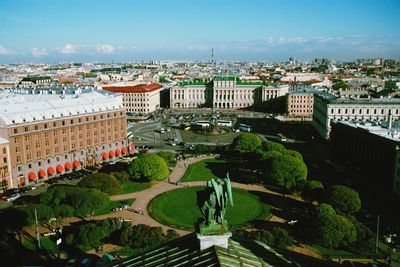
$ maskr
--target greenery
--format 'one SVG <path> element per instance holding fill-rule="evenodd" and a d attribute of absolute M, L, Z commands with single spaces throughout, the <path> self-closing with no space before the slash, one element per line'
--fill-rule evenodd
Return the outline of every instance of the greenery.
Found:
<path fill-rule="evenodd" d="M 44 204 L 29 204 L 29 205 L 19 208 L 17 208 L 26 214 L 26 225 L 29 226 L 35 224 L 35 208 L 37 212 L 38 221 L 41 222 L 47 222 L 50 218 L 54 217 L 53 209 L 49 206 Z"/>
<path fill-rule="evenodd" d="M 118 220 L 112 219 L 106 219 L 104 220 L 92 221 L 79 226 L 76 235 L 74 235 L 74 242 L 79 245 L 88 246 L 97 246 L 102 244 L 103 239 L 109 237 L 111 233 L 117 230 L 119 226 Z"/>
<path fill-rule="evenodd" d="M 152 216 L 163 223 L 176 227 L 186 229 L 193 229 L 197 220 L 202 217 L 200 210 L 197 204 L 197 192 L 204 190 L 204 187 L 189 187 L 189 188 L 174 190 L 161 195 L 152 200 L 149 206 L 149 210 Z M 250 221 L 256 219 L 265 219 L 269 214 L 270 206 L 260 202 L 258 197 L 246 191 L 237 189 L 233 189 L 234 208 L 228 205 L 226 213 L 226 218 L 230 226 L 240 226 L 244 225 Z"/>
<path fill-rule="evenodd" d="M 94 216 L 104 215 L 105 214 L 111 213 L 114 208 L 120 207 L 124 205 L 128 205 L 131 206 L 134 202 L 135 199 L 126 199 L 128 200 L 112 201 L 111 201 L 107 203 L 106 204 L 95 211 Z"/>
<path fill-rule="evenodd" d="M 250 231 L 239 229 L 233 231 L 233 235 L 244 239 L 248 239 L 257 240 L 262 242 L 268 245 L 277 247 L 283 249 L 292 244 L 294 240 L 292 236 L 288 232 L 288 231 L 281 227 L 272 227 L 271 231 L 265 230 L 254 230 Z"/>
<path fill-rule="evenodd" d="M 357 232 L 352 222 L 345 217 L 340 215 L 332 215 L 327 217 L 322 224 L 319 229 L 319 236 L 322 242 L 322 244 L 330 248 L 334 248 L 345 245 L 348 245 L 356 241 Z"/>
<path fill-rule="evenodd" d="M 307 199 L 314 200 L 321 200 L 323 197 L 324 192 L 324 188 L 323 184 L 319 181 L 315 180 L 310 180 L 312 181 L 307 181 L 304 187 L 302 192 L 302 196 Z"/>
<path fill-rule="evenodd" d="M 273 227 L 271 231 L 272 235 L 274 238 L 274 245 L 278 247 L 279 248 L 285 248 L 293 243 L 294 239 L 293 238 L 287 231 L 287 230 L 281 227 Z"/>
<path fill-rule="evenodd" d="M 312 244 L 312 248 L 319 252 L 319 254 L 326 256 L 335 257 L 342 257 L 351 258 L 355 256 L 355 254 L 349 251 L 341 249 L 335 248 L 328 248 L 319 244 Z"/>
<path fill-rule="evenodd" d="M 128 171 L 132 179 L 156 180 L 162 180 L 169 175 L 169 169 L 167 164 L 165 160 L 161 157 L 156 154 L 145 153 L 141 155 L 135 160 L 131 161 L 128 166 Z"/>
<path fill-rule="evenodd" d="M 54 186 L 49 188 L 46 192 L 42 194 L 40 199 L 41 203 L 53 207 L 64 204 L 71 206 L 74 210 L 74 216 L 86 217 L 88 215 L 93 215 L 96 210 L 105 205 L 110 201 L 107 195 L 95 189 L 89 189 L 77 187 L 65 186 Z"/>
<path fill-rule="evenodd" d="M 81 180 L 78 184 L 78 186 L 86 188 L 92 188 L 97 189 L 102 192 L 113 195 L 113 194 L 117 194 L 121 192 L 121 186 L 118 181 L 115 177 L 109 174 L 103 173 L 93 173 L 86 177 Z"/>
<path fill-rule="evenodd" d="M 315 214 L 316 216 L 317 224 L 321 225 L 322 224 L 326 221 L 327 221 L 329 217 L 336 215 L 336 213 L 332 206 L 328 204 L 324 203 L 322 203 L 317 206 L 316 205 L 316 210 Z"/>
<path fill-rule="evenodd" d="M 255 151 L 257 148 L 261 146 L 261 139 L 258 135 L 250 133 L 241 133 L 233 140 L 233 144 L 232 145 L 234 150 L 243 151 Z"/>
<path fill-rule="evenodd" d="M 125 194 L 137 192 L 145 190 L 151 187 L 151 184 L 149 183 L 143 182 L 139 182 L 125 181 L 121 183 L 122 189 L 121 194 Z"/>
<path fill-rule="evenodd" d="M 181 179 L 183 182 L 190 181 L 207 181 L 212 178 L 216 176 L 211 167 L 212 166 L 218 166 L 219 168 L 223 168 L 223 166 L 228 163 L 227 162 L 226 160 L 218 159 L 206 159 L 208 160 L 203 160 L 193 164 L 189 165 L 185 173 Z"/>
<path fill-rule="evenodd" d="M 152 227 L 147 225 L 139 224 L 132 227 L 129 225 L 123 224 L 121 229 L 115 233 L 114 238 L 115 242 L 119 245 L 128 246 L 136 250 L 143 250 L 154 247 L 179 237 L 179 236 L 176 232 L 172 230 L 168 230 L 165 235 L 160 227 Z"/>
<path fill-rule="evenodd" d="M 58 248 L 55 242 L 48 238 L 41 238 L 40 241 L 41 247 L 40 249 L 43 249 L 54 252 L 58 251 Z M 36 239 L 27 239 L 23 244 L 24 247 L 30 250 L 36 251 L 38 250 L 37 241 Z"/>
<path fill-rule="evenodd" d="M 337 79 L 333 80 L 333 82 L 332 89 L 336 91 L 340 91 L 345 90 L 349 88 L 349 85 L 347 83 L 340 79 Z"/>
<path fill-rule="evenodd" d="M 176 154 L 172 152 L 166 151 L 161 151 L 156 154 L 161 157 L 167 162 L 170 167 L 172 167 L 176 165 Z"/>
<path fill-rule="evenodd" d="M 335 210 L 345 214 L 353 214 L 353 213 L 358 211 L 361 207 L 361 201 L 358 192 L 348 187 L 340 185 L 336 185 L 331 188 L 331 191 L 329 197 L 330 203 L 335 209 Z"/>

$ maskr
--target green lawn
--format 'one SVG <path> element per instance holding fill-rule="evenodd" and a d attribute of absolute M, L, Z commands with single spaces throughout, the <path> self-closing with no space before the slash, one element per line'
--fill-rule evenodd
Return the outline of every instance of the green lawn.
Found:
<path fill-rule="evenodd" d="M 41 247 L 41 249 L 45 249 L 51 251 L 57 251 L 57 247 L 56 243 L 51 240 L 47 237 L 40 239 Z M 36 239 L 29 239 L 31 240 L 26 240 L 23 244 L 24 247 L 30 250 L 36 251 L 38 248 Z"/>
<path fill-rule="evenodd" d="M 147 189 L 151 187 L 151 185 L 152 184 L 143 182 L 144 183 L 138 182 L 126 181 L 121 183 L 122 188 L 122 192 L 119 194 L 126 194 L 130 193 L 137 192 Z"/>
<path fill-rule="evenodd" d="M 184 143 L 199 143 L 208 142 L 218 144 L 220 145 L 225 144 L 230 144 L 232 143 L 234 138 L 239 134 L 234 132 L 227 128 L 226 133 L 219 135 L 213 135 L 197 134 L 191 131 L 188 131 L 180 130 L 180 134 Z"/>
<path fill-rule="evenodd" d="M 179 189 L 168 192 L 161 195 L 152 200 L 149 206 L 149 210 L 152 216 L 157 220 L 165 224 L 184 229 L 194 229 L 196 221 L 202 217 L 200 210 L 197 204 L 197 192 L 203 190 L 205 187 L 190 187 L 183 189 Z M 263 219 L 267 218 L 270 212 L 270 206 L 260 202 L 258 197 L 246 191 L 238 189 L 233 189 L 234 207 L 227 206 L 226 218 L 229 224 L 234 227 L 242 226 L 255 219 Z"/>
<path fill-rule="evenodd" d="M 216 159 L 206 159 L 208 160 L 203 160 L 196 163 L 190 165 L 182 178 L 181 177 L 182 182 L 193 181 L 207 181 L 212 178 L 216 177 L 215 169 L 216 170 L 217 169 L 221 170 L 226 168 L 227 161 L 226 160 Z"/>
<path fill-rule="evenodd" d="M 254 181 L 254 174 L 244 169 L 240 168 L 242 162 L 232 161 L 228 161 L 224 159 L 206 159 L 190 165 L 181 179 L 182 182 L 195 181 L 208 181 L 209 179 L 217 177 L 222 178 L 226 177 L 226 173 L 229 172 L 230 177 L 232 181 L 242 182 L 246 183 Z"/>
<path fill-rule="evenodd" d="M 317 244 L 312 244 L 311 247 L 322 255 L 330 257 L 355 258 L 359 258 L 372 257 L 377 255 L 374 253 L 357 253 L 342 249 L 330 249 L 321 245 Z M 381 251 L 378 251 L 378 256 L 382 256 L 382 255 Z"/>
<path fill-rule="evenodd" d="M 115 201 L 111 201 L 106 205 L 102 207 L 95 212 L 94 216 L 97 216 L 107 214 L 111 212 L 113 208 L 119 207 L 123 205 L 129 205 L 129 206 L 133 204 L 135 199 L 126 199 L 128 200 Z"/>

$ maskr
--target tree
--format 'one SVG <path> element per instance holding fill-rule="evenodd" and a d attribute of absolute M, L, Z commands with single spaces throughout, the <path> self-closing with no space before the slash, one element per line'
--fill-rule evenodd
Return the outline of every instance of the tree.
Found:
<path fill-rule="evenodd" d="M 285 248 L 293 243 L 293 237 L 290 235 L 289 234 L 287 230 L 281 227 L 273 227 L 271 231 L 272 234 L 274 238 L 274 244 L 279 248 Z"/>
<path fill-rule="evenodd" d="M 319 235 L 323 244 L 330 248 L 334 248 L 338 247 L 342 245 L 347 245 L 352 243 L 356 240 L 357 232 L 352 222 L 343 216 L 339 215 L 331 215 L 333 216 L 328 216 L 326 220 L 319 229 Z"/>
<path fill-rule="evenodd" d="M 258 135 L 250 133 L 240 133 L 233 141 L 233 148 L 234 150 L 243 151 L 254 151 L 259 147 L 261 146 L 261 139 Z"/>
<path fill-rule="evenodd" d="M 298 190 L 303 184 L 306 180 L 308 171 L 307 167 L 303 161 L 291 156 L 281 154 L 270 158 L 266 160 L 266 164 L 267 168 L 266 174 L 267 178 L 272 180 L 273 182 L 291 192 Z"/>
<path fill-rule="evenodd" d="M 133 179 L 158 180 L 162 180 L 169 175 L 169 169 L 167 164 L 165 160 L 161 157 L 155 154 L 142 154 L 135 160 L 130 162 L 128 167 L 128 171 L 130 175 Z"/>
<path fill-rule="evenodd" d="M 360 200 L 358 192 L 348 187 L 340 185 L 336 185 L 332 187 L 329 197 L 330 201 L 330 203 L 335 209 L 336 210 L 345 214 L 353 214 L 353 213 L 358 211 L 361 207 L 361 200 Z"/>
<path fill-rule="evenodd" d="M 176 161 L 176 154 L 172 152 L 166 151 L 161 151 L 156 154 L 161 157 L 168 163 L 175 163 Z"/>
<path fill-rule="evenodd" d="M 324 203 L 322 203 L 317 206 L 315 211 L 316 215 L 317 225 L 321 225 L 325 222 L 329 220 L 329 218 L 336 215 L 336 213 L 332 206 L 328 204 Z"/>
<path fill-rule="evenodd" d="M 49 206 L 44 204 L 28 204 L 30 205 L 23 207 L 19 208 L 17 208 L 26 213 L 26 218 L 27 226 L 31 226 L 31 225 L 35 224 L 35 209 L 36 209 L 38 221 L 41 222 L 45 222 L 49 221 L 49 219 L 54 217 L 53 209 Z"/>
<path fill-rule="evenodd" d="M 268 141 L 262 143 L 262 149 L 266 151 L 273 151 L 284 152 L 286 150 L 284 146 L 282 144 L 274 142 Z"/>
<path fill-rule="evenodd" d="M 323 196 L 324 188 L 323 184 L 319 181 L 315 180 L 310 180 L 312 181 L 307 181 L 304 188 L 303 187 L 302 196 L 305 198 L 313 200 L 321 200 Z"/>
<path fill-rule="evenodd" d="M 118 229 L 118 221 L 113 219 L 104 219 L 106 220 L 101 220 L 93 222 L 89 222 L 80 226 L 78 229 L 77 234 L 74 239 L 79 244 L 88 246 L 88 245 L 92 246 L 96 246 L 100 244 L 102 240 L 108 237 L 112 233 Z"/>
<path fill-rule="evenodd" d="M 114 176 L 104 173 L 93 173 L 86 177 L 81 180 L 78 184 L 78 186 L 86 188 L 92 188 L 97 189 L 100 191 L 111 195 L 120 193 L 122 189 L 121 186 L 118 181 Z"/>

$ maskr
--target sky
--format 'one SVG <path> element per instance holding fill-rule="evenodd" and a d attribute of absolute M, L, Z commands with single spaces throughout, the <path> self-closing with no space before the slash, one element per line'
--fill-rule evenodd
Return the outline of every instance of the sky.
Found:
<path fill-rule="evenodd" d="M 70 62 L 131 62 L 145 60 L 181 60 L 210 61 L 212 47 L 217 61 L 284 61 L 291 57 L 303 60 L 321 57 L 340 60 L 353 60 L 359 58 L 373 58 L 378 57 L 400 59 L 400 0 L 203 0 L 41 0 L 0 0 L 0 63 L 42 62 L 47 63 Z"/>

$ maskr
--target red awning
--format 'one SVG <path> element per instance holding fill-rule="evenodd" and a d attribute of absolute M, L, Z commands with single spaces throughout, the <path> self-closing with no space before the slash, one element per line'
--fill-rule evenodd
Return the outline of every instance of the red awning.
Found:
<path fill-rule="evenodd" d="M 76 168 L 80 166 L 80 162 L 76 160 L 74 160 L 73 163 L 73 167 Z"/>
<path fill-rule="evenodd" d="M 35 181 L 36 179 L 36 174 L 33 172 L 29 172 L 28 177 L 29 180 L 31 181 Z"/>
<path fill-rule="evenodd" d="M 105 152 L 104 151 L 101 155 L 103 160 L 106 160 L 108 157 L 107 153 Z"/>
<path fill-rule="evenodd" d="M 126 147 L 122 147 L 121 152 L 123 153 L 121 154 L 126 154 L 127 152 L 127 148 Z"/>
<path fill-rule="evenodd" d="M 131 151 L 135 150 L 135 144 L 130 144 L 129 149 Z"/>
<path fill-rule="evenodd" d="M 38 174 L 39 178 L 44 178 L 46 176 L 46 172 L 45 171 L 41 169 L 42 170 L 39 170 Z"/>
<path fill-rule="evenodd" d="M 121 150 L 120 149 L 116 149 L 115 151 L 115 155 L 118 156 L 122 155 L 121 154 Z"/>
<path fill-rule="evenodd" d="M 65 166 L 65 170 L 67 170 L 67 171 L 71 169 L 72 168 L 71 163 L 67 162 L 66 164 L 65 162 L 64 168 Z"/>
<path fill-rule="evenodd" d="M 63 170 L 62 164 L 61 166 L 59 163 L 56 167 L 56 171 L 59 173 L 61 173 Z"/>
<path fill-rule="evenodd" d="M 53 175 L 55 172 L 55 170 L 51 167 L 50 166 L 47 170 L 48 175 Z"/>
<path fill-rule="evenodd" d="M 113 158 L 115 154 L 113 150 L 110 150 L 109 153 L 109 157 L 112 158 Z"/>

